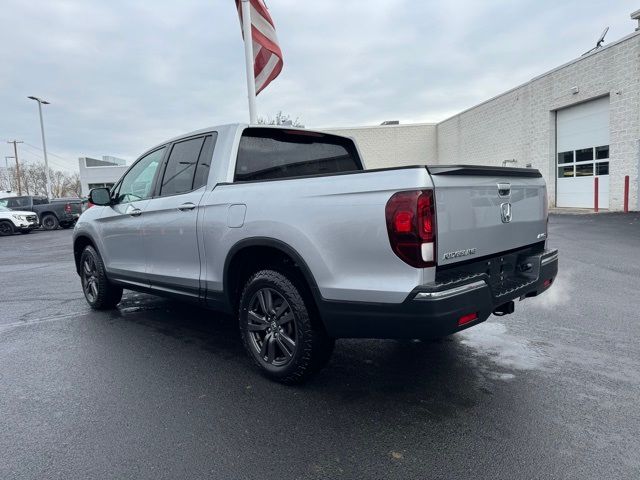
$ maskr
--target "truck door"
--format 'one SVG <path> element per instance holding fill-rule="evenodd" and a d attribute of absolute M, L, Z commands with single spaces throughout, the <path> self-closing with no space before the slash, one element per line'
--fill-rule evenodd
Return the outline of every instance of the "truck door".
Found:
<path fill-rule="evenodd" d="M 149 285 L 146 276 L 146 249 L 145 240 L 142 230 L 142 221 L 151 196 L 158 172 L 167 147 L 161 147 L 139 159 L 128 171 L 116 187 L 113 193 L 113 205 L 104 208 L 104 212 L 98 220 L 103 246 L 103 257 L 107 270 L 112 278 L 142 285 Z"/>
<path fill-rule="evenodd" d="M 200 294 L 200 250 L 197 218 L 201 215 L 200 203 L 206 189 L 214 146 L 217 134 L 213 133 L 190 138 L 174 143 L 166 160 L 162 165 L 156 189 L 156 194 L 149 202 L 145 210 L 143 222 L 143 229 L 146 246 L 146 273 L 151 285 L 155 289 L 192 296 L 197 299 Z"/>

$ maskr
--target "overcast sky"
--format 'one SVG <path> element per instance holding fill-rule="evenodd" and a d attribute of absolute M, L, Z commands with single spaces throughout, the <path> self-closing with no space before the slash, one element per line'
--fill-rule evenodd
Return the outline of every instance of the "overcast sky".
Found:
<path fill-rule="evenodd" d="M 78 156 L 116 155 L 131 160 L 147 148 L 172 136 L 210 125 L 247 120 L 243 46 L 233 0 L 31 0 L 3 0 L 0 15 L 0 143 L 0 161 L 14 152 L 4 141 L 15 138 L 27 142 L 19 147 L 23 161 L 34 162 L 42 158 L 36 103 L 25 98 L 34 94 L 52 102 L 45 109 L 45 124 L 52 167 L 76 170 Z M 326 0 L 266 0 L 276 25 L 284 57 L 284 72 L 258 96 L 258 115 L 274 115 L 278 109 L 297 117 L 308 127 L 374 125 L 386 120 L 399 120 L 403 123 L 439 121 L 574 58 L 592 47 L 605 26 L 611 27 L 606 39 L 609 43 L 634 31 L 634 24 L 628 15 L 639 7 L 637 1 L 543 0 L 530 1 Z"/>

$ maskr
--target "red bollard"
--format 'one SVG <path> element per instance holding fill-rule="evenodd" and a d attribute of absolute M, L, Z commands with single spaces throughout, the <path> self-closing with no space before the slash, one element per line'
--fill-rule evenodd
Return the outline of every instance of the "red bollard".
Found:
<path fill-rule="evenodd" d="M 598 213 L 599 197 L 599 179 L 596 175 L 596 177 L 594 177 L 594 210 L 597 214 Z"/>
<path fill-rule="evenodd" d="M 628 207 L 629 197 L 629 176 L 627 175 L 624 180 L 624 213 L 628 213 L 629 209 Z"/>

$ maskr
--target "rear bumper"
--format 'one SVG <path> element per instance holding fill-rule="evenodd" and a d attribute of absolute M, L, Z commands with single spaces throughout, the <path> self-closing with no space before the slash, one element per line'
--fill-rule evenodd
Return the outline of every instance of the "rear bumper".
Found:
<path fill-rule="evenodd" d="M 62 223 L 69 223 L 67 224 L 75 223 L 78 219 L 80 215 L 79 213 L 64 213 L 59 216 L 59 222 Z"/>
<path fill-rule="evenodd" d="M 532 256 L 527 259 L 533 266 L 534 275 L 522 277 L 517 285 L 512 285 L 508 292 L 489 285 L 488 278 L 483 274 L 475 275 L 462 281 L 430 286 L 421 286 L 412 291 L 405 301 L 399 304 L 382 304 L 354 302 L 321 301 L 319 307 L 328 335 L 337 338 L 436 338 L 446 336 L 484 321 L 499 307 L 518 298 L 522 299 L 539 295 L 548 289 L 557 275 L 558 267 L 558 252 L 554 249 Z M 477 319 L 459 326 L 460 318 L 470 314 L 477 314 Z"/>

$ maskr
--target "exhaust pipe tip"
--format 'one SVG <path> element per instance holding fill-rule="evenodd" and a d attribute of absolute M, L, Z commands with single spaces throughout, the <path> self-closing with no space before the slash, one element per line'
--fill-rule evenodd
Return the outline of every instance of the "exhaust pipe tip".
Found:
<path fill-rule="evenodd" d="M 498 306 L 495 310 L 494 308 L 493 314 L 497 316 L 501 316 L 514 313 L 515 309 L 515 305 L 514 301 L 510 301 L 500 306 Z"/>

